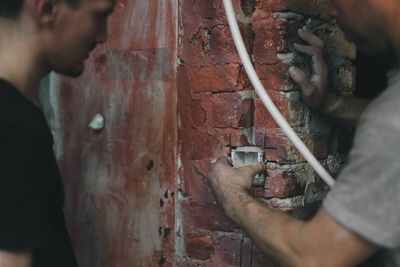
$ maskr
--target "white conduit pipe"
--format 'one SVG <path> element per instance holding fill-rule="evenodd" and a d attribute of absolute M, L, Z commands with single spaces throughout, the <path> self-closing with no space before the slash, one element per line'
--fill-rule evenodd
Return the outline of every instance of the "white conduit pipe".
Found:
<path fill-rule="evenodd" d="M 227 17 L 235 44 L 242 62 L 252 84 L 263 103 L 274 119 L 283 131 L 308 162 L 315 170 L 320 177 L 331 187 L 334 185 L 335 181 L 313 155 L 289 125 L 285 119 L 280 113 L 268 95 L 259 78 L 256 73 L 246 49 L 240 32 L 231 0 L 223 0 Z"/>

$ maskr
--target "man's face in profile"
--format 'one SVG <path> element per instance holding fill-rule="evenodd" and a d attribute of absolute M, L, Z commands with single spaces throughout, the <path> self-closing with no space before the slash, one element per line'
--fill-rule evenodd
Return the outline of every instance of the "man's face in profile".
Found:
<path fill-rule="evenodd" d="M 335 18 L 338 24 L 344 32 L 347 40 L 354 43 L 362 50 L 367 53 L 378 54 L 386 52 L 389 48 L 388 46 L 387 29 L 385 26 L 386 17 L 374 2 L 383 0 L 331 0 L 328 10 L 328 14 L 332 17 Z"/>
<path fill-rule="evenodd" d="M 76 8 L 69 7 L 65 2 L 60 5 L 59 14 L 52 30 L 53 37 L 53 45 L 48 50 L 45 56 L 49 64 L 51 69 L 61 74 L 73 77 L 81 75 L 84 69 L 84 61 L 89 57 L 89 53 L 99 44 L 105 42 L 107 38 L 107 17 L 113 11 L 114 5 L 114 0 L 81 0 L 80 5 Z"/>

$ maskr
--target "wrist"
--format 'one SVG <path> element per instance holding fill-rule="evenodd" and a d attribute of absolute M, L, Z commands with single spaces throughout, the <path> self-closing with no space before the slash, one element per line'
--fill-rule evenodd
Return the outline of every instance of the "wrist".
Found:
<path fill-rule="evenodd" d="M 340 102 L 340 96 L 338 92 L 334 91 L 330 91 L 325 98 L 323 105 L 320 106 L 319 111 L 324 114 L 330 116 L 332 116 L 336 111 L 338 107 L 338 103 Z"/>
<path fill-rule="evenodd" d="M 226 201 L 225 202 L 222 206 L 225 212 L 228 216 L 230 218 L 236 223 L 240 225 L 241 225 L 241 222 L 247 218 L 248 211 L 250 206 L 254 204 L 256 201 L 248 192 L 244 191 L 237 194 L 235 194 L 235 197 Z"/>

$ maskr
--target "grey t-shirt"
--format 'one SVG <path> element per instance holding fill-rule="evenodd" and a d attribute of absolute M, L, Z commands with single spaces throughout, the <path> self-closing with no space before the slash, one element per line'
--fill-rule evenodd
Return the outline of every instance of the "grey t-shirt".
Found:
<path fill-rule="evenodd" d="M 380 254 L 384 266 L 400 266 L 400 70 L 391 73 L 388 88 L 375 100 L 369 106 L 361 118 L 356 133 L 353 147 L 350 153 L 349 162 L 342 171 L 335 185 L 323 203 L 324 208 L 332 218 L 346 228 L 356 233 L 384 249 Z"/>

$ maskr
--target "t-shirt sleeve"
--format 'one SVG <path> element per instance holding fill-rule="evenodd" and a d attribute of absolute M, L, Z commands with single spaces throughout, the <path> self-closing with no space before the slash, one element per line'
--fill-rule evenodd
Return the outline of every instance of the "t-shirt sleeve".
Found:
<path fill-rule="evenodd" d="M 40 134 L 32 130 L 15 128 L 10 126 L 0 128 L 0 229 L 0 249 L 39 249 L 47 247 L 53 237 L 54 226 L 52 220 L 54 211 L 52 202 L 50 186 L 47 180 L 46 169 L 46 159 L 48 152 L 45 140 Z"/>
<path fill-rule="evenodd" d="M 391 248 L 400 246 L 400 116 L 396 115 L 397 104 L 391 107 L 390 104 L 381 108 L 370 108 L 363 117 L 357 130 L 348 165 L 342 171 L 337 182 L 323 203 L 323 207 L 333 219 L 349 230 L 382 247 Z"/>

